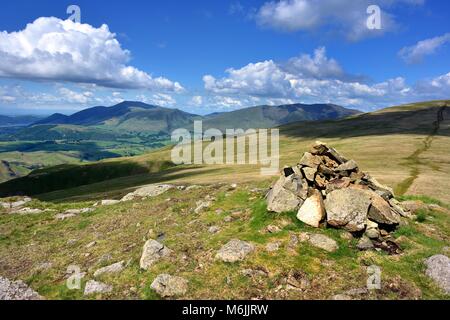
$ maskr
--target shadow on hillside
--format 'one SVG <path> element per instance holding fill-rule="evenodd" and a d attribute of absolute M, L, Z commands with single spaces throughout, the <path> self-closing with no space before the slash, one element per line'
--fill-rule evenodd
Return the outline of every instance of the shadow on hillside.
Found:
<path fill-rule="evenodd" d="M 124 162 L 111 162 L 97 163 L 82 165 L 63 165 L 35 171 L 27 176 L 8 181 L 4 183 L 0 184 L 0 197 L 5 197 L 21 195 L 33 196 L 60 190 L 65 190 L 115 179 L 147 174 L 167 169 L 173 166 L 172 162 L 164 161 L 160 161 L 141 163 L 122 161 Z"/>
<path fill-rule="evenodd" d="M 70 189 L 58 190 L 53 192 L 34 195 L 33 198 L 47 202 L 59 203 L 68 201 L 72 202 L 83 201 L 95 201 L 105 199 L 120 199 L 140 186 L 151 184 L 165 183 L 170 183 L 179 179 L 185 179 L 191 177 L 198 176 L 199 172 L 192 169 L 201 169 L 202 174 L 211 174 L 221 169 L 217 168 L 207 168 L 199 166 L 197 167 L 174 167 L 160 172 L 150 173 L 114 179 L 93 184 L 85 185 Z"/>
<path fill-rule="evenodd" d="M 429 135 L 434 133 L 442 136 L 450 136 L 450 126 L 441 126 L 440 130 L 434 132 L 436 123 L 439 117 L 439 111 L 443 108 L 437 106 L 424 109 L 363 114 L 355 117 L 332 121 L 308 122 L 292 124 L 280 127 L 281 133 L 287 136 L 298 138 L 346 138 L 362 136 L 379 136 L 395 134 L 408 134 Z M 448 123 L 450 119 L 450 106 L 448 105 L 442 113 L 444 123 Z"/>

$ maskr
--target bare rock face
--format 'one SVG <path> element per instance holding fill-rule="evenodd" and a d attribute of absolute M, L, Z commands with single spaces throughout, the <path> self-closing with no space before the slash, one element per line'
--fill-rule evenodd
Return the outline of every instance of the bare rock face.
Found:
<path fill-rule="evenodd" d="M 233 239 L 221 248 L 216 255 L 216 259 L 223 260 L 221 261 L 233 263 L 244 260 L 247 256 L 255 250 L 254 245 L 250 243 L 235 239 Z"/>
<path fill-rule="evenodd" d="M 166 274 L 162 274 L 157 276 L 155 280 L 152 282 L 151 287 L 154 290 L 163 298 L 181 296 L 187 293 L 188 287 L 188 281 L 183 278 L 177 276 L 173 276 Z"/>
<path fill-rule="evenodd" d="M 8 279 L 0 277 L 0 301 L 9 300 L 44 300 L 39 294 L 29 287 L 22 281 L 11 281 Z"/>
<path fill-rule="evenodd" d="M 155 263 L 161 259 L 169 256 L 173 252 L 169 248 L 155 240 L 150 239 L 145 243 L 140 261 L 140 265 L 141 269 L 147 270 Z"/>
<path fill-rule="evenodd" d="M 425 265 L 427 266 L 426 275 L 435 281 L 436 284 L 445 291 L 446 294 L 450 294 L 450 260 L 447 256 L 443 255 L 436 255 L 429 258 L 425 261 Z"/>
<path fill-rule="evenodd" d="M 307 198 L 303 204 L 298 212 L 297 217 L 299 220 L 311 226 L 315 227 L 319 227 L 320 223 L 325 217 L 325 208 L 323 200 L 322 195 L 319 190 L 314 190 L 311 196 Z"/>
<path fill-rule="evenodd" d="M 366 226 L 367 215 L 371 201 L 367 193 L 361 190 L 348 188 L 344 189 L 336 190 L 330 193 L 325 201 L 325 205 L 327 214 L 327 220 L 329 224 L 335 227 L 347 229 L 345 230 L 352 232 L 362 231 Z"/>

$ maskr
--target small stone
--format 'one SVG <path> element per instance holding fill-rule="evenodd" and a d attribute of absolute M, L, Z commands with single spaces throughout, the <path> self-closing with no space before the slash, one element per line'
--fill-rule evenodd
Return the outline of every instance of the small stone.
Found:
<path fill-rule="evenodd" d="M 279 250 L 281 245 L 281 242 L 277 241 L 277 242 L 268 243 L 266 246 L 266 250 L 269 252 L 274 252 Z"/>
<path fill-rule="evenodd" d="M 318 248 L 322 249 L 328 252 L 335 252 L 339 247 L 336 241 L 324 235 L 320 234 L 310 234 L 309 237 L 309 243 L 314 246 Z"/>
<path fill-rule="evenodd" d="M 211 226 L 208 230 L 208 232 L 214 234 L 219 232 L 220 230 L 221 229 L 217 226 Z"/>
<path fill-rule="evenodd" d="M 224 222 L 228 223 L 233 221 L 233 218 L 231 216 L 227 216 L 224 218 Z"/>
<path fill-rule="evenodd" d="M 343 164 L 342 164 L 335 169 L 335 171 L 353 171 L 357 169 L 358 169 L 358 165 L 354 160 L 350 160 Z"/>
<path fill-rule="evenodd" d="M 94 294 L 103 293 L 108 293 L 112 292 L 113 288 L 112 286 L 99 282 L 92 280 L 91 280 L 87 282 L 85 287 L 84 294 L 85 296 Z"/>
<path fill-rule="evenodd" d="M 340 234 L 340 238 L 346 240 L 350 241 L 351 240 L 354 238 L 352 234 L 352 233 L 345 231 L 344 231 Z"/>
<path fill-rule="evenodd" d="M 365 234 L 368 238 L 373 239 L 378 239 L 380 237 L 380 233 L 378 229 L 369 229 L 367 230 L 366 230 Z"/>
<path fill-rule="evenodd" d="M 372 242 L 367 236 L 363 236 L 359 241 L 357 245 L 357 247 L 358 249 L 363 251 L 366 250 L 370 250 L 374 248 L 374 246 Z"/>
<path fill-rule="evenodd" d="M 86 245 L 86 249 L 87 247 L 88 249 L 93 247 L 98 243 L 95 241 L 93 241 Z"/>
<path fill-rule="evenodd" d="M 117 204 L 121 201 L 117 200 L 102 200 L 100 203 L 100 205 L 105 206 L 109 206 Z"/>
<path fill-rule="evenodd" d="M 104 267 L 99 269 L 94 273 L 94 277 L 97 277 L 101 275 L 106 274 L 118 273 L 124 270 L 125 266 L 125 261 L 122 261 L 118 262 L 109 266 Z"/>
<path fill-rule="evenodd" d="M 183 278 L 177 276 L 173 276 L 166 274 L 162 274 L 157 276 L 151 285 L 151 288 L 157 292 L 160 296 L 164 298 L 169 297 L 181 296 L 187 293 L 188 287 L 188 281 Z"/>
<path fill-rule="evenodd" d="M 245 260 L 246 256 L 253 252 L 255 249 L 254 245 L 250 243 L 235 239 L 233 239 L 221 248 L 216 255 L 216 259 L 223 260 L 221 261 L 233 263 L 235 262 Z"/>
<path fill-rule="evenodd" d="M 277 233 L 282 231 L 280 227 L 274 225 L 270 225 L 266 227 L 266 231 L 269 233 Z"/>

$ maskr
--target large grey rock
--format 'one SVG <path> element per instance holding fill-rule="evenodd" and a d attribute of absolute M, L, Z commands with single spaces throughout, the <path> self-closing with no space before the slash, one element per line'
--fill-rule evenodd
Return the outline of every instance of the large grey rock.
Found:
<path fill-rule="evenodd" d="M 183 278 L 177 276 L 173 276 L 166 274 L 162 274 L 157 276 L 151 285 L 151 288 L 157 292 L 162 298 L 169 297 L 182 296 L 187 292 L 188 288 L 188 281 Z"/>
<path fill-rule="evenodd" d="M 125 261 L 121 261 L 99 269 L 94 273 L 94 277 L 96 277 L 100 276 L 104 274 L 109 274 L 118 273 L 124 270 L 125 266 Z"/>
<path fill-rule="evenodd" d="M 284 212 L 297 210 L 303 203 L 307 196 L 307 184 L 299 175 L 293 174 L 287 177 L 283 175 L 280 178 L 269 192 L 267 196 L 268 210 L 274 212 L 280 213 Z"/>
<path fill-rule="evenodd" d="M 20 281 L 11 281 L 6 278 L 0 277 L 0 301 L 9 300 L 43 300 L 43 298 L 36 292 L 28 286 L 23 282 L 19 280 Z"/>
<path fill-rule="evenodd" d="M 320 234 L 308 234 L 309 238 L 309 243 L 314 246 L 318 248 L 322 249 L 328 252 L 332 252 L 336 251 L 339 247 L 336 241 L 324 235 Z"/>
<path fill-rule="evenodd" d="M 108 293 L 112 292 L 113 288 L 111 285 L 109 285 L 99 282 L 92 280 L 91 280 L 87 282 L 85 287 L 84 294 L 86 296 L 94 294 Z"/>
<path fill-rule="evenodd" d="M 447 256 L 439 254 L 440 255 L 435 255 L 429 258 L 425 262 L 426 267 L 427 265 L 426 274 L 427 276 L 434 280 L 437 285 L 441 288 L 448 294 L 450 294 L 450 260 Z"/>
<path fill-rule="evenodd" d="M 145 244 L 143 248 L 143 252 L 140 261 L 140 268 L 146 270 L 147 270 L 155 263 L 161 259 L 169 256 L 173 252 L 164 245 L 156 241 L 157 240 L 149 239 Z"/>
<path fill-rule="evenodd" d="M 406 212 L 402 207 L 400 202 L 394 198 L 393 198 L 389 200 L 389 203 L 393 211 L 397 214 L 403 217 L 407 218 L 411 218 L 411 214 Z"/>
<path fill-rule="evenodd" d="M 382 224 L 391 225 L 400 224 L 400 216 L 393 210 L 388 202 L 380 196 L 374 192 L 368 191 L 368 193 L 371 199 L 371 205 L 368 214 L 369 219 L 376 222 Z"/>
<path fill-rule="evenodd" d="M 356 189 L 347 188 L 336 190 L 327 195 L 325 202 L 325 206 L 327 214 L 327 222 L 334 227 L 344 228 L 348 231 L 353 232 L 364 230 L 366 224 L 367 216 L 371 200 L 365 191 Z"/>
<path fill-rule="evenodd" d="M 297 216 L 299 220 L 313 227 L 319 227 L 320 223 L 325 217 L 325 209 L 323 200 L 322 195 L 319 190 L 315 190 L 310 197 L 308 197 L 299 210 Z"/>
<path fill-rule="evenodd" d="M 175 186 L 166 184 L 161 184 L 163 185 L 150 185 L 142 187 L 138 189 L 133 192 L 128 194 L 121 199 L 121 201 L 129 201 L 133 200 L 137 198 L 142 198 L 155 197 L 160 195 L 174 188 L 175 188 Z"/>
<path fill-rule="evenodd" d="M 216 259 L 223 260 L 221 261 L 233 263 L 235 262 L 245 260 L 246 256 L 253 252 L 255 249 L 253 244 L 239 240 L 233 239 L 221 248 L 216 255 Z"/>

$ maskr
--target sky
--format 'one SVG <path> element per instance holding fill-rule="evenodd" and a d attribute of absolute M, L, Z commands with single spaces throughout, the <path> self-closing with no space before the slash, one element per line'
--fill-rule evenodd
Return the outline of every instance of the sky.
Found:
<path fill-rule="evenodd" d="M 332 103 L 365 111 L 412 102 L 450 98 L 450 2 L 435 0 L 245 0 L 145 1 L 138 0 L 118 1 L 93 1 L 16 0 L 2 2 L 0 13 L 0 114 L 49 114 L 58 112 L 68 114 L 97 105 L 111 106 L 125 100 L 139 101 L 198 114 L 228 111 L 258 105 L 277 105 L 293 103 Z M 80 8 L 80 20 L 66 12 L 71 4 Z M 380 10 L 378 26 L 377 11 L 367 10 L 374 5 Z"/>

